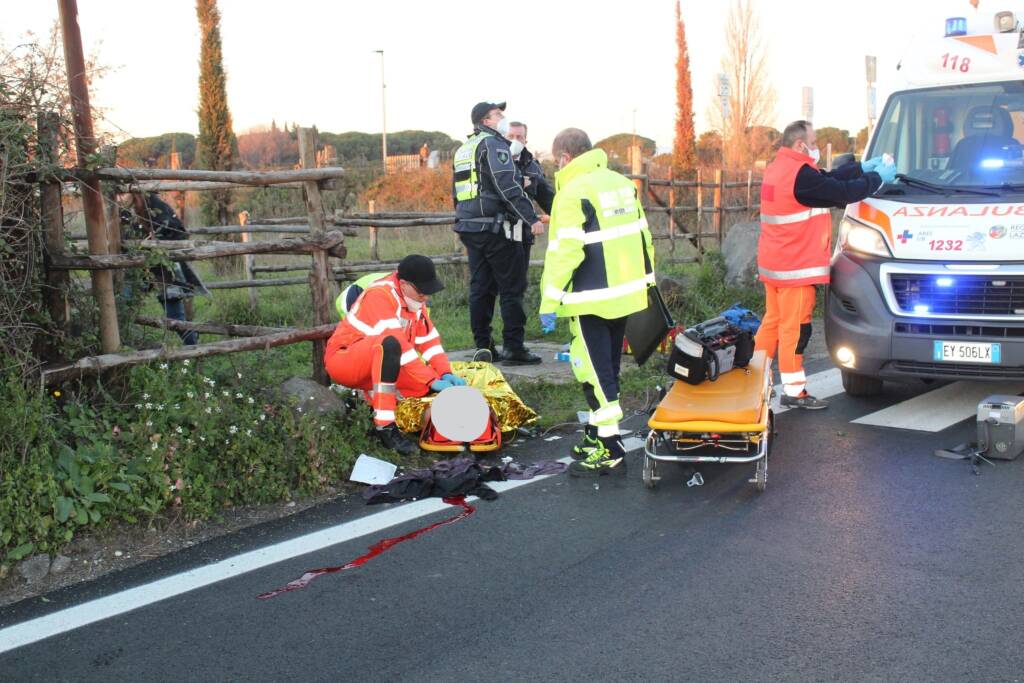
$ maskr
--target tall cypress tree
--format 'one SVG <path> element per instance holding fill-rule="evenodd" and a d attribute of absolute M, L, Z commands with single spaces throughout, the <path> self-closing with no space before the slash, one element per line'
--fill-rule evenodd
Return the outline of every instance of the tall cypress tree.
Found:
<path fill-rule="evenodd" d="M 197 143 L 197 164 L 199 168 L 213 170 L 231 170 L 238 155 L 237 140 L 233 132 L 226 90 L 226 74 L 223 67 L 220 31 L 220 16 L 216 0 L 195 0 L 201 36 L 199 92 L 199 137 Z M 224 190 L 201 193 L 201 209 L 204 222 L 209 224 L 227 225 L 232 192 Z"/>
<path fill-rule="evenodd" d="M 696 164 L 695 136 L 693 118 L 691 77 L 684 23 L 681 16 L 680 0 L 675 1 L 677 54 L 676 67 L 677 72 L 676 87 L 677 106 L 673 152 L 673 167 L 676 174 L 695 168 Z"/>

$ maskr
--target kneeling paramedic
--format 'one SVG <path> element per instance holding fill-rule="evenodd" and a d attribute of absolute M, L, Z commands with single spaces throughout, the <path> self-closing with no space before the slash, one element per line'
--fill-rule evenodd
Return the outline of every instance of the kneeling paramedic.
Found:
<path fill-rule="evenodd" d="M 879 158 L 844 165 L 831 172 L 823 171 L 816 166 L 820 156 L 811 122 L 797 121 L 786 126 L 776 158 L 765 170 L 761 193 L 761 231 L 758 247 L 758 273 L 766 292 L 766 312 L 755 339 L 755 350 L 763 350 L 773 359 L 777 349 L 780 375 L 784 388 L 781 404 L 789 408 L 826 409 L 828 403 L 807 393 L 802 357 L 812 331 L 811 321 L 815 302 L 815 285 L 829 283 L 832 222 L 829 209 L 860 201 L 871 195 L 885 182 L 893 182 L 896 166 Z"/>
<path fill-rule="evenodd" d="M 431 295 L 443 289 L 431 259 L 421 255 L 409 255 L 402 260 L 396 272 L 370 283 L 347 312 L 328 342 L 325 355 L 326 368 L 333 382 L 350 388 L 363 390 L 373 409 L 374 435 L 383 446 L 404 455 L 416 454 L 418 447 L 404 436 L 394 423 L 398 396 L 421 397 L 432 391 L 438 392 L 453 385 L 464 385 L 466 381 L 454 375 L 441 343 L 440 335 L 427 314 L 425 305 Z"/>
<path fill-rule="evenodd" d="M 648 307 L 647 289 L 655 283 L 652 240 L 634 183 L 607 167 L 607 155 L 602 149 L 593 149 L 586 132 L 570 128 L 557 134 L 551 150 L 560 168 L 555 177 L 556 192 L 551 214 L 550 233 L 541 283 L 541 316 L 546 325 L 551 316 L 569 317 L 572 337 L 569 354 L 573 371 L 583 390 L 591 412 L 583 441 L 573 449 L 574 462 L 569 471 L 576 476 L 607 473 L 621 464 L 624 471 L 625 450 L 619 434 L 619 420 L 624 416 L 619 404 L 619 370 L 627 316 Z"/>

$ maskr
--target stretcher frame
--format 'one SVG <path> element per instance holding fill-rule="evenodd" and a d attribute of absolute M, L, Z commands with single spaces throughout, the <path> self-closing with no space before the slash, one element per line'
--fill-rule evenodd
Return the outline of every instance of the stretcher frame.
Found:
<path fill-rule="evenodd" d="M 649 421 L 650 430 L 644 443 L 643 483 L 646 488 L 653 489 L 661 478 L 657 472 L 658 463 L 703 463 L 734 464 L 755 463 L 754 477 L 749 480 L 759 492 L 766 489 L 768 460 L 774 435 L 774 415 L 771 404 L 774 393 L 772 385 L 772 362 L 765 362 L 760 392 L 760 404 L 758 420 L 753 423 L 740 424 L 732 422 L 709 420 L 670 422 L 657 421 L 652 417 Z M 712 455 L 707 452 L 722 450 L 729 453 Z M 744 371 L 737 368 L 731 372 Z"/>

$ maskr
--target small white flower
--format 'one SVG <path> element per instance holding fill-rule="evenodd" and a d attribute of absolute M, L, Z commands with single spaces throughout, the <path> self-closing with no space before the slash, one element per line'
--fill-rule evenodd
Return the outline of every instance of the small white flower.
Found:
<path fill-rule="evenodd" d="M 168 369 L 169 365 L 166 363 L 161 363 L 160 366 L 159 366 L 161 370 L 165 370 Z"/>
<path fill-rule="evenodd" d="M 187 367 L 188 366 L 190 365 L 190 361 L 189 359 L 185 359 L 183 362 L 183 365 Z"/>
<path fill-rule="evenodd" d="M 173 408 L 176 410 L 180 410 L 180 404 L 174 404 Z"/>
<path fill-rule="evenodd" d="M 144 393 L 143 396 L 143 400 L 148 400 L 150 397 L 151 396 L 147 393 Z"/>
<path fill-rule="evenodd" d="M 252 431 L 251 429 L 247 429 L 246 431 L 246 435 L 249 436 L 251 436 L 253 432 Z"/>
<path fill-rule="evenodd" d="M 208 414 L 212 414 L 212 410 L 210 407 L 206 407 L 204 411 Z"/>
<path fill-rule="evenodd" d="M 158 442 L 154 442 L 151 447 L 151 450 L 157 450 L 158 446 Z"/>
<path fill-rule="evenodd" d="M 243 396 L 240 392 L 235 394 L 236 399 L 242 399 L 243 397 Z"/>
<path fill-rule="evenodd" d="M 242 374 L 240 373 L 236 373 L 236 377 L 239 379 L 242 379 Z"/>
<path fill-rule="evenodd" d="M 188 373 L 188 371 L 186 368 L 182 368 L 181 370 L 181 374 L 183 374 L 183 375 Z"/>
<path fill-rule="evenodd" d="M 190 445 L 193 444 L 193 440 L 191 438 L 187 438 L 186 441 L 186 443 Z"/>
<path fill-rule="evenodd" d="M 190 391 L 189 390 L 186 394 L 187 398 L 191 399 L 194 398 L 194 393 Z"/>
<path fill-rule="evenodd" d="M 160 411 L 164 410 L 165 405 L 164 404 L 160 404 L 157 406 L 157 410 Z"/>
<path fill-rule="evenodd" d="M 324 431 L 326 428 L 326 426 L 320 426 L 320 431 Z"/>
<path fill-rule="evenodd" d="M 238 432 L 238 428 L 236 426 L 232 425 L 229 428 L 229 433 L 231 434 L 235 434 Z"/>
<path fill-rule="evenodd" d="M 153 425 L 152 421 L 147 420 L 145 424 L 146 427 L 152 427 Z"/>
<path fill-rule="evenodd" d="M 135 409 L 140 410 L 143 408 L 142 404 L 135 404 Z"/>
<path fill-rule="evenodd" d="M 181 434 L 183 433 L 183 430 L 181 426 L 180 425 L 175 428 L 176 433 Z"/>
<path fill-rule="evenodd" d="M 208 399 L 211 398 L 211 394 L 208 392 L 204 392 L 204 399 Z"/>
<path fill-rule="evenodd" d="M 297 411 L 300 413 L 304 412 L 303 411 L 302 407 L 300 405 L 298 408 L 297 406 Z"/>
<path fill-rule="evenodd" d="M 199 437 L 201 442 L 205 442 L 206 440 L 205 436 L 200 435 L 202 436 Z"/>
<path fill-rule="evenodd" d="M 218 406 L 214 408 L 216 413 L 221 413 L 222 411 L 222 409 Z"/>
<path fill-rule="evenodd" d="M 230 392 L 226 390 L 222 390 L 222 395 L 226 397 L 230 397 Z"/>
<path fill-rule="evenodd" d="M 224 445 L 229 445 L 230 443 L 231 442 L 227 439 L 226 438 L 224 442 L 226 444 Z"/>
<path fill-rule="evenodd" d="M 153 408 L 153 404 L 148 402 L 145 404 L 145 408 L 148 410 Z"/>
<path fill-rule="evenodd" d="M 260 418 L 260 421 L 265 421 L 267 416 L 265 415 L 267 414 L 261 414 Z"/>
<path fill-rule="evenodd" d="M 250 396 L 251 397 L 248 397 L 247 401 L 250 405 L 255 403 L 254 398 Z"/>

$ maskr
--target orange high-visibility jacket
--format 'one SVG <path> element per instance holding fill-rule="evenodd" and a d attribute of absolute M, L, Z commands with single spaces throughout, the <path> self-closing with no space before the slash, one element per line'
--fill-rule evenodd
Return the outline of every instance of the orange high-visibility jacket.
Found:
<path fill-rule="evenodd" d="M 346 348 L 357 340 L 370 337 L 393 336 L 401 343 L 401 372 L 409 374 L 409 379 L 418 381 L 427 386 L 443 375 L 451 372 L 451 366 L 442 346 L 439 332 L 430 319 L 425 306 L 416 312 L 407 307 L 399 289 L 397 273 L 391 275 L 372 284 L 360 295 L 344 320 L 340 322 L 328 342 L 325 355 L 328 359 L 339 349 Z"/>
<path fill-rule="evenodd" d="M 761 280 L 779 287 L 786 287 L 829 283 L 830 276 L 831 216 L 828 208 L 811 208 L 799 203 L 795 196 L 795 185 L 798 172 L 805 164 L 819 170 L 810 157 L 789 148 L 781 148 L 773 162 L 766 168 L 761 190 L 761 231 L 758 247 L 758 272 Z"/>

